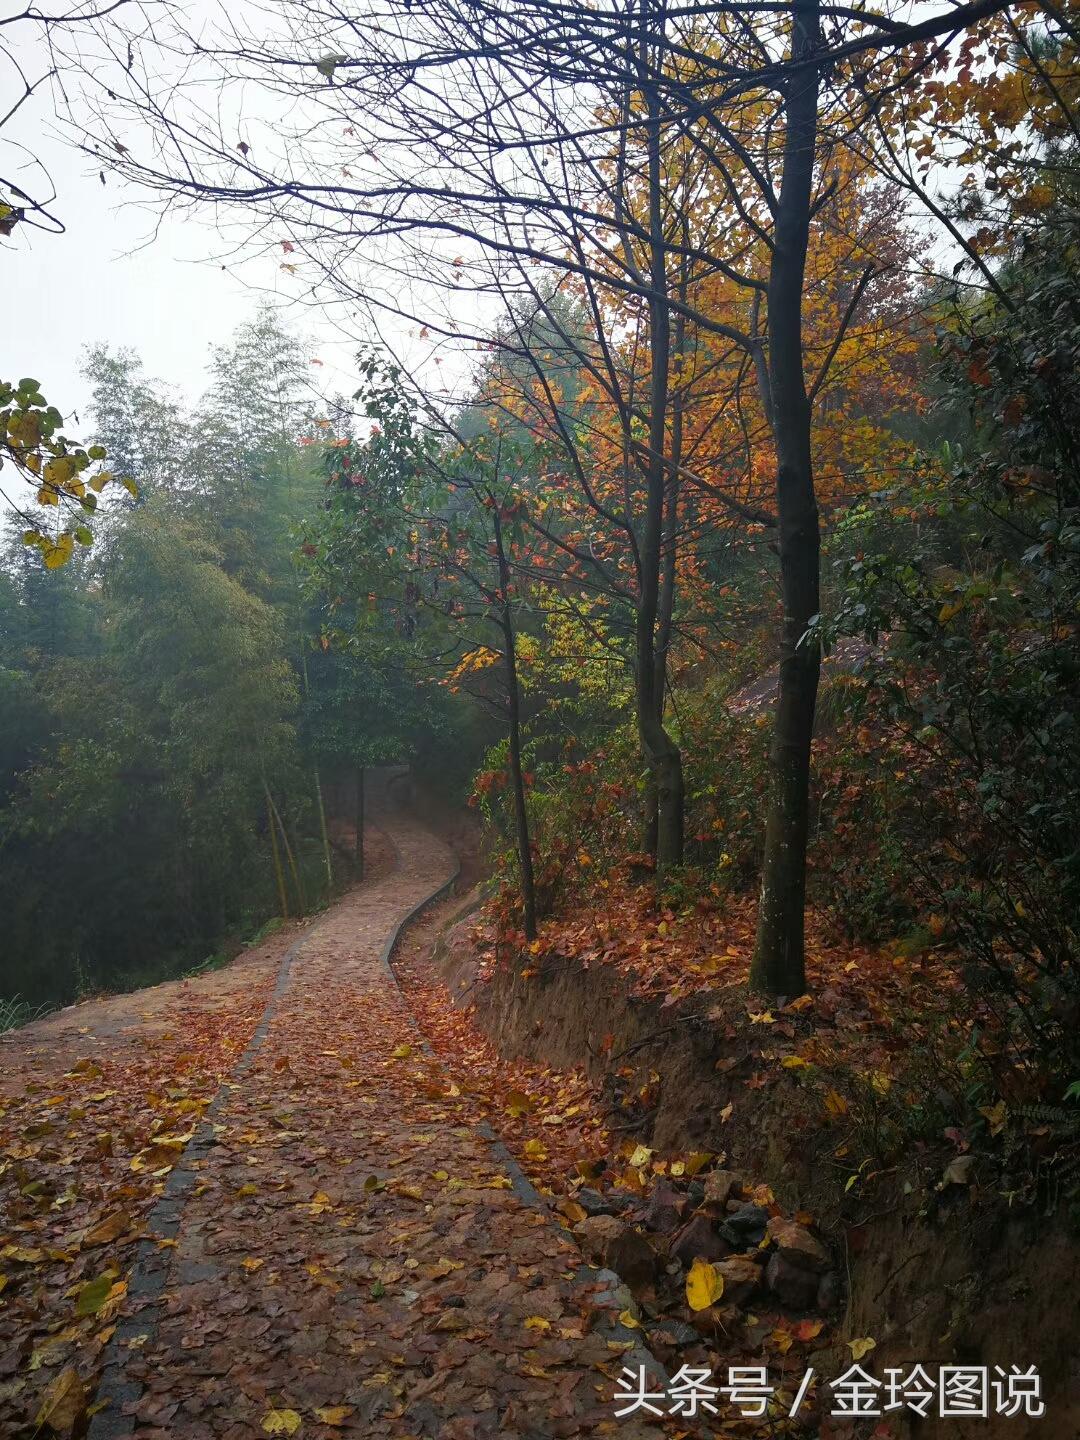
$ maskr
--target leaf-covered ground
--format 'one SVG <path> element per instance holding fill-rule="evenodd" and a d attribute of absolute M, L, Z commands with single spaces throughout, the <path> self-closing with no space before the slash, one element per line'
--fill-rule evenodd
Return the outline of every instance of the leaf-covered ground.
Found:
<path fill-rule="evenodd" d="M 581 1270 L 579 1249 L 549 1215 L 518 1195 L 503 1155 L 477 1127 L 478 1103 L 424 1047 L 415 1021 L 381 958 L 395 924 L 452 869 L 447 847 L 416 825 L 394 820 L 399 865 L 348 896 L 302 940 L 280 984 L 287 935 L 212 977 L 81 1008 L 18 1035 L 4 1047 L 0 1252 L 0 1434 L 135 1435 L 145 1440 L 240 1440 L 269 1434 L 473 1437 L 652 1433 L 643 1421 L 611 1419 L 612 1382 L 635 1340 Z"/>

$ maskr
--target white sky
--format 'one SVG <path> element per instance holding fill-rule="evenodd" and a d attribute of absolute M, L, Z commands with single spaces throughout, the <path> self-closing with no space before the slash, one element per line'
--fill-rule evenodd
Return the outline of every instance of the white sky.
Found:
<path fill-rule="evenodd" d="M 170 383 L 192 401 L 203 391 L 209 347 L 225 343 L 269 292 L 287 302 L 287 280 L 269 256 L 221 267 L 228 248 L 211 225 L 192 217 L 162 220 L 111 174 L 102 186 L 97 166 L 64 138 L 53 117 L 51 95 L 43 88 L 0 131 L 0 174 L 36 197 L 55 189 L 56 199 L 50 208 L 67 229 L 57 236 L 21 224 L 0 241 L 0 379 L 33 376 L 76 434 L 75 416 L 85 406 L 89 389 L 79 373 L 86 347 L 99 342 L 137 350 L 149 375 Z M 288 305 L 282 316 L 294 331 L 309 338 L 324 364 L 312 378 L 323 389 L 350 392 L 357 386 L 351 360 L 355 346 L 327 327 L 320 335 L 310 309 Z M 29 27 L 22 27 L 15 55 L 29 77 L 45 68 Z M 13 98 L 13 73 L 0 52 L 0 115 Z M 22 8 L 21 0 L 0 0 L 0 17 Z M 48 179 L 29 161 L 32 153 L 47 167 Z"/>

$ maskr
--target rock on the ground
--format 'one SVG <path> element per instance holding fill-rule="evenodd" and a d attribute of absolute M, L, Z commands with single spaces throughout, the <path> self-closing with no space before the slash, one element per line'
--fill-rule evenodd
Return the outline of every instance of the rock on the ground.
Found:
<path fill-rule="evenodd" d="M 723 1279 L 722 1301 L 726 1305 L 742 1305 L 758 1288 L 761 1282 L 762 1274 L 760 1267 L 752 1260 L 743 1256 L 733 1256 L 715 1263 L 714 1269 Z"/>
<path fill-rule="evenodd" d="M 706 1177 L 704 1189 L 704 1203 L 723 1209 L 731 1197 L 733 1191 L 741 1189 L 743 1184 L 743 1177 L 736 1172 L 724 1170 L 715 1170 Z"/>
<path fill-rule="evenodd" d="M 656 1268 L 656 1254 L 645 1238 L 625 1222 L 612 1215 L 602 1214 L 586 1218 L 573 1228 L 586 1259 L 613 1270 L 630 1285 L 646 1283 L 652 1279 Z"/>
<path fill-rule="evenodd" d="M 670 1247 L 670 1253 L 688 1269 L 696 1257 L 713 1262 L 729 1255 L 732 1247 L 717 1230 L 714 1224 L 707 1216 L 700 1214 L 692 1217 L 673 1238 Z"/>
<path fill-rule="evenodd" d="M 818 1276 L 809 1270 L 792 1263 L 778 1251 L 772 1255 L 766 1268 L 766 1283 L 768 1288 L 784 1305 L 797 1309 L 807 1309 L 815 1304 L 818 1291 Z"/>
<path fill-rule="evenodd" d="M 746 1248 L 751 1245 L 758 1244 L 764 1238 L 769 1218 L 768 1211 L 761 1206 L 746 1204 L 729 1214 L 721 1227 L 721 1231 L 731 1242 L 735 1248 Z"/>
<path fill-rule="evenodd" d="M 603 1194 L 596 1190 L 587 1187 L 583 1187 L 572 1193 L 571 1198 L 579 1204 L 585 1210 L 587 1217 L 602 1214 L 614 1214 L 625 1207 L 625 1202 Z"/>
<path fill-rule="evenodd" d="M 792 1221 L 777 1217 L 769 1219 L 767 1229 L 770 1239 L 776 1244 L 778 1253 L 787 1263 L 819 1275 L 829 1269 L 830 1257 L 822 1244 L 804 1227 Z"/>
<path fill-rule="evenodd" d="M 675 1349 L 698 1343 L 700 1336 L 693 1326 L 677 1320 L 667 1320 L 648 1331 L 648 1339 L 651 1346 Z"/>
<path fill-rule="evenodd" d="M 660 1182 L 651 1195 L 645 1216 L 644 1223 L 648 1229 L 668 1235 L 677 1228 L 685 1213 L 687 1205 L 686 1197 L 665 1182 Z"/>

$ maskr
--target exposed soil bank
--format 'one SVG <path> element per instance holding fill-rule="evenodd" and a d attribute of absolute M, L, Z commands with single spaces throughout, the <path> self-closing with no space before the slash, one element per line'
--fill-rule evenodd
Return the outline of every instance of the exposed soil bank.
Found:
<path fill-rule="evenodd" d="M 826 1434 L 932 1437 L 1077 1440 L 1080 1435 L 1080 1292 L 1075 1279 L 1080 1247 L 1065 1215 L 1011 1214 L 999 1195 L 967 1185 L 939 1187 L 941 1156 L 913 1152 L 867 1187 L 844 1188 L 860 1157 L 855 1152 L 840 1160 L 848 1122 L 823 1124 L 819 1096 L 801 1088 L 797 1076 L 784 1073 L 761 1087 L 747 1085 L 760 1061 L 752 1061 L 739 1025 L 724 1026 L 703 998 L 671 1005 L 627 995 L 626 979 L 607 968 L 543 956 L 505 963 L 489 981 L 479 980 L 466 919 L 446 932 L 436 951 L 438 965 L 459 1005 L 475 1003 L 477 1024 L 504 1054 L 558 1067 L 581 1065 L 605 1087 L 614 1109 L 626 1115 L 625 1131 L 660 1150 L 723 1150 L 728 1165 L 769 1184 L 784 1208 L 809 1210 L 831 1243 L 850 1282 L 842 1339 L 872 1336 L 878 1345 L 862 1364 L 880 1377 L 888 1367 L 924 1366 L 936 1378 L 939 1365 L 988 1366 L 991 1382 L 997 1367 L 1038 1367 L 1047 1412 L 1041 1419 L 997 1416 L 992 1390 L 988 1418 L 919 1418 L 908 1411 L 856 1422 L 834 1420 Z M 814 1356 L 818 1371 L 834 1376 L 852 1362 L 847 1349 Z"/>

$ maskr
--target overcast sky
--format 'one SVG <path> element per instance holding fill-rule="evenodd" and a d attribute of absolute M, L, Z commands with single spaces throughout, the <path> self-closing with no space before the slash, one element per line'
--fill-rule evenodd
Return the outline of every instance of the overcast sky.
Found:
<path fill-rule="evenodd" d="M 47 398 L 71 421 L 85 404 L 88 391 L 79 371 L 85 348 L 98 342 L 137 349 L 149 373 L 174 385 L 194 400 L 203 389 L 209 346 L 225 343 L 266 294 L 275 295 L 284 279 L 270 256 L 221 268 L 226 247 L 210 225 L 195 219 L 158 221 L 158 216 L 110 175 L 102 185 L 97 166 L 63 137 L 53 117 L 49 96 L 44 92 L 27 103 L 2 131 L 0 175 L 38 196 L 49 183 L 29 160 L 33 154 L 46 166 L 57 197 L 51 208 L 67 229 L 59 236 L 19 225 L 0 245 L 3 304 L 0 326 L 0 377 L 15 380 L 28 375 L 38 379 Z M 351 364 L 353 346 L 325 328 L 321 334 L 310 311 L 291 306 L 282 313 L 293 330 L 311 337 L 315 353 L 325 361 L 316 374 L 325 389 L 352 390 L 356 384 Z M 24 28 L 17 56 L 27 74 L 41 72 L 41 56 Z M 0 113 L 13 93 L 13 75 L 0 54 Z M 0 15 L 23 7 L 12 0 L 0 0 Z"/>

